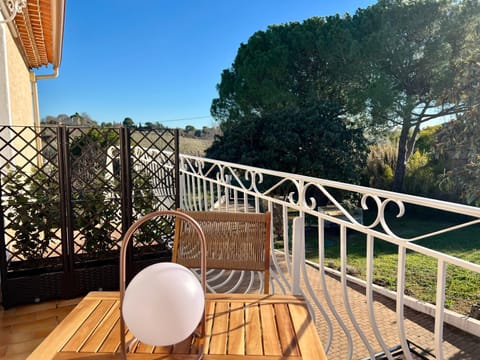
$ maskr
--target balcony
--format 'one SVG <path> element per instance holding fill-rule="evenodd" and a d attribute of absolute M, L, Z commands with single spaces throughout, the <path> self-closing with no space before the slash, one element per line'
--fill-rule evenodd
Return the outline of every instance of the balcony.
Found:
<path fill-rule="evenodd" d="M 467 314 L 480 295 L 480 265 L 478 260 L 468 261 L 462 258 L 462 253 L 440 247 L 442 236 L 471 244 L 469 249 L 479 249 L 479 237 L 467 238 L 479 232 L 480 209 L 473 207 L 303 176 L 180 154 L 178 158 L 178 192 L 174 197 L 182 209 L 197 211 L 271 212 L 273 216 L 270 292 L 301 295 L 307 299 L 329 359 L 397 358 L 414 359 L 473 359 L 477 357 L 477 348 L 480 335 L 480 321 Z M 5 310 L 2 314 L 2 333 L 6 336 L 0 352 L 0 359 L 22 358 L 21 344 L 33 348 L 58 322 L 80 298 Z M 465 298 L 460 290 L 451 288 L 454 276 L 461 276 L 465 284 L 476 287 L 477 299 Z M 431 278 L 424 286 L 431 297 L 423 300 L 416 297 L 420 291 L 412 287 L 426 277 Z M 391 274 L 383 276 L 376 271 L 380 260 L 387 253 Z M 156 196 L 168 198 L 163 204 L 173 204 L 171 192 L 163 186 Z M 411 268 L 416 255 L 428 270 Z M 174 182 L 160 179 L 158 184 L 174 187 Z M 423 225 L 409 229 L 412 219 Z M 22 335 L 14 336 L 19 330 Z"/>

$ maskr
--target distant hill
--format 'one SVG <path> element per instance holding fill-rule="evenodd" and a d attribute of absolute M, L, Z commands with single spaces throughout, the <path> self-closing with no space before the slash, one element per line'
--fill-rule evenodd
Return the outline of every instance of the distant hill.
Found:
<path fill-rule="evenodd" d="M 194 138 L 190 137 L 180 136 L 179 141 L 180 149 L 180 153 L 198 156 L 205 156 L 205 152 L 208 147 L 210 147 L 213 142 L 213 138 Z"/>
<path fill-rule="evenodd" d="M 40 120 L 42 124 L 52 125 L 56 125 L 63 124 L 67 126 L 96 126 L 98 125 L 95 120 L 91 119 L 89 115 L 85 113 L 80 114 L 76 113 L 72 115 L 62 114 L 57 115 L 59 116 L 47 116 Z"/>
<path fill-rule="evenodd" d="M 180 152 L 186 154 L 198 156 L 205 156 L 206 149 L 210 147 L 214 140 L 214 136 L 220 134 L 220 129 L 213 127 L 204 127 L 200 130 L 191 126 L 186 129 L 179 129 L 180 139 L 179 137 Z M 62 124 L 69 126 L 94 127 L 99 124 L 86 113 L 80 114 L 76 113 L 72 115 L 60 114 L 57 116 L 47 116 L 41 120 L 41 123 L 47 125 L 57 125 Z M 146 129 L 147 127 L 143 125 L 142 129 Z M 146 144 L 150 144 L 151 140 L 146 142 Z M 136 140 L 141 142 L 141 138 Z"/>

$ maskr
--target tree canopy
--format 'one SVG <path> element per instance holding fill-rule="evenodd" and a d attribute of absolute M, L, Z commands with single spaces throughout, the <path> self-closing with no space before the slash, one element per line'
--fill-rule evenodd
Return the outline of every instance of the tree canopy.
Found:
<path fill-rule="evenodd" d="M 336 105 L 326 104 L 320 104 L 307 107 L 290 107 L 265 113 L 262 118 L 253 115 L 241 122 L 224 122 L 224 134 L 221 139 L 217 138 L 207 152 L 207 156 L 228 161 L 233 161 L 259 167 L 283 171 L 287 170 L 294 173 L 337 180 L 359 183 L 362 170 L 365 166 L 367 150 L 363 136 L 363 129 L 351 129 L 340 115 L 340 110 Z"/>
<path fill-rule="evenodd" d="M 436 157 L 446 159 L 454 164 L 443 175 L 441 185 L 445 190 L 457 193 L 464 202 L 473 205 L 480 206 L 480 190 L 478 185 L 480 181 L 480 67 L 480 49 L 477 45 L 464 49 L 462 60 L 459 64 L 459 71 L 457 93 L 464 103 L 468 105 L 468 109 L 456 120 L 443 125 L 437 135 L 435 147 Z M 477 39 L 480 31 L 480 24 L 468 29 L 471 39 Z M 465 16 L 478 16 L 466 5 Z M 476 24 L 471 21 L 471 25 Z"/>
<path fill-rule="evenodd" d="M 424 123 L 443 116 L 463 114 L 474 105 L 461 96 L 461 69 L 467 54 L 478 44 L 480 6 L 477 1 L 431 0 L 410 1 L 394 0 L 380 0 L 377 4 L 356 12 L 353 16 L 317 18 L 270 27 L 252 35 L 246 44 L 241 44 L 231 68 L 223 70 L 218 87 L 218 97 L 212 101 L 211 113 L 220 124 L 224 136 L 218 138 L 209 154 L 221 156 L 217 149 L 224 148 L 223 159 L 248 163 L 258 163 L 258 157 L 269 156 L 268 131 L 274 133 L 281 123 L 284 131 L 276 131 L 278 144 L 288 144 L 292 137 L 297 137 L 299 143 L 307 143 L 314 133 L 321 140 L 321 131 L 325 129 L 325 122 L 342 123 L 342 129 L 338 137 L 354 133 L 366 125 L 374 135 L 378 130 L 400 128 L 400 134 L 393 189 L 401 190 L 407 160 L 413 152 L 420 128 Z M 266 149 L 263 153 L 227 148 L 242 144 L 249 144 L 248 136 L 255 136 L 255 147 Z M 329 161 L 322 157 L 312 157 L 311 169 L 321 169 Z M 288 164 L 285 158 L 281 170 L 298 172 L 297 163 Z M 258 137 L 248 129 L 266 129 Z M 270 167 L 274 162 L 268 157 L 264 161 Z M 316 121 L 310 109 L 316 109 Z M 325 172 L 311 175 L 326 176 Z M 352 155 L 351 163 L 358 160 Z M 282 112 L 289 115 L 288 122 Z M 309 126 L 304 126 L 307 118 Z"/>
<path fill-rule="evenodd" d="M 358 99 L 365 104 L 363 111 L 372 127 L 381 126 L 388 128 L 398 127 L 400 131 L 393 190 L 398 191 L 402 190 L 406 163 L 415 150 L 415 143 L 422 125 L 431 120 L 468 111 L 469 105 L 458 94 L 460 67 L 464 53 L 478 46 L 478 42 L 472 41 L 471 27 L 480 25 L 480 7 L 476 1 L 430 0 L 417 1 L 381 0 L 375 5 L 363 10 L 359 10 L 352 19 L 354 29 L 362 46 L 362 53 L 360 63 L 361 76 L 363 83 Z"/>
<path fill-rule="evenodd" d="M 367 147 L 361 130 L 345 118 L 348 90 L 345 85 L 348 80 L 347 72 L 340 71 L 350 60 L 356 49 L 347 46 L 334 52 L 328 50 L 335 43 L 351 44 L 350 34 L 341 26 L 343 19 L 336 16 L 325 19 L 313 18 L 303 22 L 269 27 L 266 32 L 261 31 L 254 34 L 247 43 L 241 45 L 232 67 L 223 71 L 221 82 L 218 86 L 219 97 L 213 100 L 211 110 L 214 117 L 219 121 L 223 136 L 217 137 L 211 149 L 207 151 L 206 156 L 284 171 L 359 183 L 361 166 L 366 162 Z"/>

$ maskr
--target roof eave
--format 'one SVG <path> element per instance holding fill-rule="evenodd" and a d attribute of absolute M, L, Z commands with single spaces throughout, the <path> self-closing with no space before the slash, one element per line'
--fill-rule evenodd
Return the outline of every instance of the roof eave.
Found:
<path fill-rule="evenodd" d="M 54 19 L 53 26 L 52 30 L 54 35 L 54 58 L 52 62 L 54 69 L 58 69 L 60 66 L 62 58 L 63 42 L 64 34 L 65 12 L 65 0 L 51 0 L 52 6 L 51 4 L 52 14 L 52 19 Z"/>

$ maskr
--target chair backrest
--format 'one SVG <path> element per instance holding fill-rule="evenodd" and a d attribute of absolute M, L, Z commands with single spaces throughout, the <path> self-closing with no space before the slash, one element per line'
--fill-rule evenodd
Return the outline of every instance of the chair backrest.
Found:
<path fill-rule="evenodd" d="M 238 213 L 211 211 L 186 211 L 185 213 L 197 221 L 205 234 L 206 242 L 206 261 L 208 269 L 261 271 L 264 275 L 263 287 L 264 293 L 269 293 L 270 243 L 271 216 L 270 212 L 262 213 Z M 181 219 L 177 218 L 175 228 L 175 235 L 173 249 L 172 261 L 191 268 L 199 268 L 199 242 L 193 229 Z"/>

